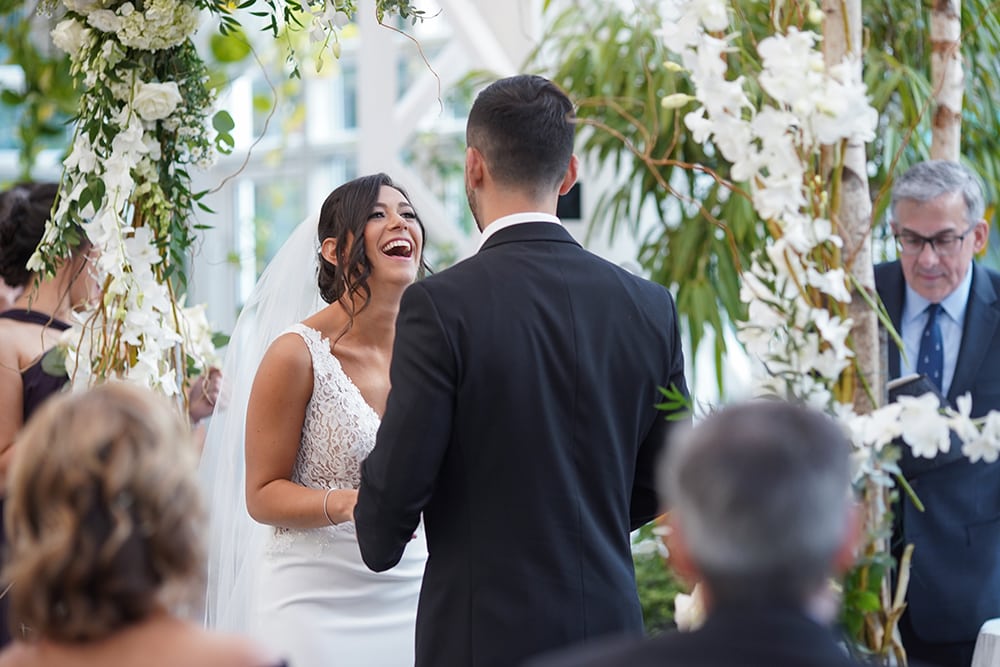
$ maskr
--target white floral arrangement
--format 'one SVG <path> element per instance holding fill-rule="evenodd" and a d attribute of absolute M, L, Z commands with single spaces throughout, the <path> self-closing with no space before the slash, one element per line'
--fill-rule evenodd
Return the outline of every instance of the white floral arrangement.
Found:
<path fill-rule="evenodd" d="M 996 461 L 1000 452 L 1000 414 L 970 420 L 971 397 L 963 396 L 955 409 L 941 405 L 937 396 L 906 397 L 862 415 L 837 399 L 835 388 L 855 358 L 848 339 L 853 322 L 846 316 L 852 295 L 839 251 L 843 244 L 831 221 L 829 186 L 818 174 L 820 147 L 873 139 L 878 118 L 863 83 L 850 77 L 855 64 L 847 60 L 828 68 L 818 47 L 822 36 L 792 25 L 756 43 L 759 71 L 754 82 L 760 89 L 755 102 L 748 77 L 726 78 L 739 33 L 731 24 L 727 0 L 668 0 L 663 41 L 679 60 L 665 65 L 689 76 L 695 95 L 673 94 L 663 100 L 664 107 L 679 109 L 693 102 L 698 106 L 684 115 L 684 124 L 698 142 L 711 146 L 731 165 L 731 178 L 747 185 L 753 206 L 768 233 L 766 248 L 754 256 L 751 266 L 742 272 L 741 300 L 747 305 L 748 318 L 738 324 L 738 336 L 752 359 L 757 360 L 759 392 L 801 401 L 838 416 L 852 438 L 856 483 L 871 482 L 885 489 L 903 482 L 891 444 L 902 440 L 916 457 L 932 457 L 951 448 L 952 433 L 962 442 L 962 453 L 971 460 Z M 811 2 L 807 22 L 818 25 L 824 19 L 819 7 Z M 888 507 L 874 508 L 882 516 Z"/>
<path fill-rule="evenodd" d="M 970 420 L 971 400 L 967 395 L 958 402 L 959 410 L 943 407 L 933 395 L 904 398 L 864 415 L 855 414 L 851 406 L 836 402 L 832 389 L 854 356 L 847 342 L 853 321 L 843 316 L 852 298 L 844 267 L 821 259 L 835 256 L 843 242 L 824 213 L 828 206 L 826 189 L 815 174 L 816 157 L 823 145 L 874 138 L 877 116 L 862 82 L 851 82 L 848 61 L 827 69 L 816 46 L 822 38 L 816 33 L 794 29 L 762 39 L 757 48 L 762 63 L 758 83 L 767 96 L 756 108 L 746 93 L 744 77 L 726 80 L 728 40 L 713 35 L 730 29 L 725 0 L 673 0 L 674 19 L 663 28 L 665 43 L 678 54 L 694 85 L 699 108 L 684 115 L 685 124 L 699 142 L 711 142 L 731 165 L 734 179 L 749 182 L 753 207 L 772 230 L 766 247 L 743 273 L 741 297 L 749 312 L 746 321 L 739 323 L 739 338 L 752 358 L 759 360 L 759 389 L 764 393 L 801 400 L 839 416 L 851 432 L 859 452 L 857 474 L 879 474 L 878 451 L 899 437 L 909 445 L 915 456 L 930 457 L 949 450 L 952 432 L 958 435 L 969 459 L 995 461 L 1000 453 L 1000 417 Z M 667 104 L 685 104 L 689 98 L 668 100 Z"/>
<path fill-rule="evenodd" d="M 231 12 L 237 6 L 206 0 L 43 0 L 42 10 L 62 16 L 50 35 L 55 45 L 69 55 L 70 70 L 82 95 L 71 151 L 66 159 L 56 206 L 39 247 L 28 264 L 31 270 L 52 273 L 80 242 L 78 230 L 83 230 L 96 250 L 92 271 L 101 288 L 100 301 L 78 316 L 78 326 L 65 335 L 66 369 L 74 384 L 87 385 L 111 377 L 131 380 L 172 396 L 181 393 L 192 371 L 201 371 L 214 353 L 202 310 L 184 308 L 174 291 L 187 287 L 183 267 L 197 230 L 193 215 L 204 192 L 192 192 L 189 167 L 205 168 L 214 163 L 217 151 L 227 152 L 233 146 L 231 117 L 224 111 L 215 112 L 215 91 L 208 86 L 208 72 L 192 41 L 204 9 L 215 13 L 225 35 L 240 28 Z M 308 29 L 313 39 L 330 39 L 356 11 L 354 0 L 249 0 L 238 7 L 270 19 L 269 31 Z M 415 20 L 423 15 L 406 0 L 376 0 L 374 8 L 380 19 L 387 13 Z"/>
<path fill-rule="evenodd" d="M 112 376 L 134 381 L 172 396 L 182 391 L 187 356 L 202 345 L 185 336 L 188 328 L 170 282 L 193 239 L 192 210 L 199 195 L 191 192 L 187 165 L 210 166 L 216 157 L 206 124 L 213 110 L 214 94 L 207 86 L 207 73 L 190 39 L 198 25 L 200 6 L 186 0 L 150 0 L 137 9 L 133 3 L 98 0 L 65 0 L 65 16 L 52 31 L 53 43 L 69 55 L 71 70 L 81 87 L 81 107 L 70 154 L 66 157 L 57 205 L 39 247 L 28 266 L 35 271 L 48 271 L 79 242 L 73 229 L 82 229 L 97 251 L 91 270 L 101 289 L 101 300 L 79 316 L 79 327 L 67 334 L 67 368 L 74 383 L 88 384 Z"/>

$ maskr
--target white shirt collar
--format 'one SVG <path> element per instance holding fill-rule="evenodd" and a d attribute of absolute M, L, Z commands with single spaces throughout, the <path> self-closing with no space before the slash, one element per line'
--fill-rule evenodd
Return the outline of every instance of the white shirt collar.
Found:
<path fill-rule="evenodd" d="M 482 233 L 477 252 L 482 249 L 487 240 L 500 230 L 519 224 L 534 222 L 544 222 L 557 224 L 561 224 L 560 219 L 552 214 L 537 212 L 521 212 L 501 217 L 495 220 L 486 226 Z"/>
<path fill-rule="evenodd" d="M 959 323 L 963 322 L 966 309 L 971 289 L 972 276 L 974 267 L 971 263 L 960 285 L 940 302 L 941 308 L 952 320 Z M 909 322 L 923 314 L 930 302 L 916 292 L 907 284 L 903 311 L 901 321 Z"/>

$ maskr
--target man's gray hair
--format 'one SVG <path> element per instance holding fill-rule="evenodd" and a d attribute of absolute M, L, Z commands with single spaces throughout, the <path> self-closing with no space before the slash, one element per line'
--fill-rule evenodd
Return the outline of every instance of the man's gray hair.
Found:
<path fill-rule="evenodd" d="M 728 407 L 714 413 L 674 442 L 660 465 L 660 490 L 681 529 L 695 565 L 708 584 L 714 600 L 737 603 L 771 601 L 802 605 L 824 585 L 849 528 L 850 486 L 849 460 L 850 446 L 842 429 L 832 419 L 815 410 L 779 401 L 755 401 Z"/>
<path fill-rule="evenodd" d="M 932 160 L 916 164 L 896 179 L 892 187 L 891 200 L 891 214 L 894 222 L 896 218 L 896 208 L 899 202 L 906 201 L 925 203 L 933 200 L 945 194 L 960 192 L 966 205 L 966 220 L 971 225 L 983 219 L 985 208 L 983 189 L 980 179 L 974 172 L 958 162 L 942 160 Z"/>

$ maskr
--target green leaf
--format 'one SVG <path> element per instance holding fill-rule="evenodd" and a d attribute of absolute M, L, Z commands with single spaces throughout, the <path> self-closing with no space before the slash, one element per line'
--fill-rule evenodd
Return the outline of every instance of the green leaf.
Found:
<path fill-rule="evenodd" d="M 229 154 L 235 149 L 235 141 L 231 134 L 221 133 L 216 136 L 215 142 L 216 148 L 221 154 Z"/>
<path fill-rule="evenodd" d="M 845 597 L 846 603 L 855 609 L 864 612 L 871 612 L 878 611 L 881 607 L 881 601 L 879 595 L 871 591 L 854 589 L 847 592 Z"/>
<path fill-rule="evenodd" d="M 237 28 L 229 31 L 226 35 L 218 34 L 213 34 L 210 39 L 210 48 L 214 57 L 221 63 L 238 63 L 246 59 L 251 54 L 251 46 L 243 30 Z"/>
<path fill-rule="evenodd" d="M 18 106 L 24 103 L 26 98 L 24 94 L 21 94 L 11 89 L 5 88 L 0 95 L 0 102 L 10 106 Z"/>
<path fill-rule="evenodd" d="M 656 409 L 670 413 L 665 417 L 671 421 L 678 421 L 686 419 L 693 413 L 693 403 L 689 396 L 684 395 L 676 386 L 672 385 L 668 388 L 658 387 L 658 391 L 664 396 L 665 400 L 655 405 Z"/>
<path fill-rule="evenodd" d="M 67 375 L 66 362 L 66 349 L 59 346 L 48 349 L 41 359 L 41 366 L 45 374 L 55 377 L 64 377 Z"/>
<path fill-rule="evenodd" d="M 213 115 L 212 122 L 213 128 L 221 133 L 227 133 L 235 129 L 235 123 L 233 120 L 231 115 L 225 110 L 220 110 Z"/>

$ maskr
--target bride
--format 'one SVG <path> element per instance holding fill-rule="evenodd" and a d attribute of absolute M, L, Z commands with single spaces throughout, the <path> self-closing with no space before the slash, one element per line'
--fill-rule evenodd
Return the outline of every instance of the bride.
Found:
<path fill-rule="evenodd" d="M 382 173 L 353 180 L 332 191 L 322 206 L 318 222 L 301 224 L 262 276 L 233 333 L 223 372 L 228 384 L 208 433 L 201 477 L 209 491 L 212 531 L 205 619 L 211 627 L 248 633 L 277 651 L 294 667 L 412 665 L 416 605 L 427 550 L 421 528 L 397 568 L 384 573 L 372 573 L 362 562 L 354 532 L 353 515 L 360 464 L 372 448 L 389 389 L 389 367 L 399 301 L 405 288 L 422 272 L 423 227 L 403 191 Z M 326 306 L 317 310 L 315 283 Z"/>

